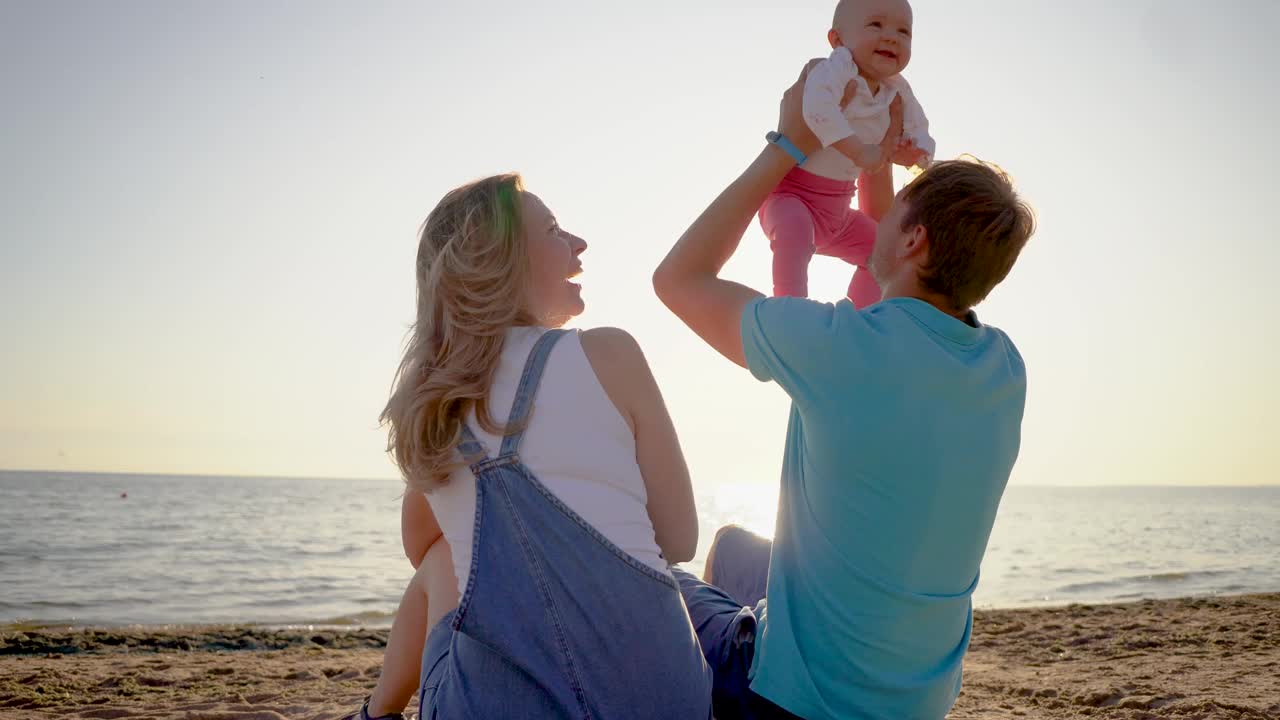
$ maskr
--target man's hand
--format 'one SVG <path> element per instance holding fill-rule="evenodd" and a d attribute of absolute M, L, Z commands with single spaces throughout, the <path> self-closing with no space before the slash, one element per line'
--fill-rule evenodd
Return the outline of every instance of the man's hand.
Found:
<path fill-rule="evenodd" d="M 880 144 L 866 143 L 862 142 L 855 134 L 834 143 L 830 146 L 842 153 L 861 169 L 874 172 L 884 167 L 890 158 Z"/>
<path fill-rule="evenodd" d="M 890 158 L 894 155 L 902 140 L 904 120 L 902 95 L 897 95 L 889 106 L 890 124 L 880 143 L 880 147 L 885 158 Z"/>
<path fill-rule="evenodd" d="M 807 77 L 812 68 L 823 61 L 821 57 L 809 61 L 803 69 L 799 77 L 785 92 L 780 103 L 779 118 L 777 131 L 788 139 L 805 155 L 809 155 L 822 148 L 821 143 L 809 127 L 803 115 L 803 100 L 804 88 Z"/>
<path fill-rule="evenodd" d="M 902 139 L 903 125 L 902 99 L 900 95 L 894 99 L 889 108 L 890 124 L 880 143 L 864 143 L 855 134 L 835 143 L 831 146 L 846 156 L 862 170 L 876 172 L 882 169 L 891 162 L 901 164 L 899 157 L 912 160 L 912 165 L 917 155 L 924 155 L 912 143 L 909 148 Z"/>
<path fill-rule="evenodd" d="M 775 148 L 765 147 L 736 180 L 730 183 L 690 226 L 654 272 L 653 282 L 656 293 L 665 305 L 708 344 L 737 365 L 747 367 L 740 327 L 745 308 L 762 295 L 757 291 L 719 276 L 725 264 L 735 252 L 764 201 L 794 166 L 794 159 Z M 809 73 L 822 59 L 809 61 L 796 81 L 784 92 L 779 108 L 778 132 L 785 136 L 803 153 L 809 154 L 821 148 L 821 143 L 808 126 L 803 114 L 804 87 Z"/>
<path fill-rule="evenodd" d="M 898 165 L 909 168 L 925 162 L 927 158 L 927 153 L 923 150 L 915 145 L 914 141 L 910 139 L 904 139 L 899 142 L 893 154 L 892 163 Z"/>
<path fill-rule="evenodd" d="M 845 110 L 852 101 L 856 97 L 858 85 L 858 78 L 855 77 L 847 83 L 846 87 L 839 105 L 842 110 Z"/>

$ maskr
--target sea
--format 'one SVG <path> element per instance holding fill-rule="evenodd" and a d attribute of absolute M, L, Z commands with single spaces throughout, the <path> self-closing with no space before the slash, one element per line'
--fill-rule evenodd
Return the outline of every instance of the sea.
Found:
<path fill-rule="evenodd" d="M 403 487 L 400 481 L 90 474 L 51 472 L 0 472 L 0 625 L 47 626 L 173 625 L 231 623 L 283 626 L 388 626 L 412 570 L 400 547 L 399 506 Z M 1058 487 L 1012 486 L 1006 491 L 984 561 L 973 604 L 979 608 L 1010 608 L 1078 603 L 1112 603 L 1151 598 L 1280 592 L 1280 487 Z M 702 527 L 699 555 L 689 566 L 698 572 L 716 527 L 735 521 L 768 534 L 777 495 L 757 489 L 758 503 L 740 490 L 697 497 Z"/>

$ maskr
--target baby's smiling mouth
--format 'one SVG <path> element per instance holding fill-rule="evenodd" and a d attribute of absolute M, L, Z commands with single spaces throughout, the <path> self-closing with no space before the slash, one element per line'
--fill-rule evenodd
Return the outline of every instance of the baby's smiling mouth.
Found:
<path fill-rule="evenodd" d="M 875 54 L 889 59 L 896 60 L 898 56 L 897 54 L 889 50 L 876 50 Z"/>

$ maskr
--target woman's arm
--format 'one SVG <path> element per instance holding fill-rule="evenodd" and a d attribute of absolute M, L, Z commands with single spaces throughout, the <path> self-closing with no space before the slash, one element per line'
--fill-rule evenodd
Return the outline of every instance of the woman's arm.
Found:
<path fill-rule="evenodd" d="M 423 493 L 407 489 L 402 501 L 401 528 L 403 549 L 415 569 L 419 567 L 428 550 L 442 535 L 442 531 Z"/>
<path fill-rule="evenodd" d="M 646 487 L 648 513 L 654 528 L 656 541 L 669 563 L 686 562 L 694 557 L 698 538 L 698 522 L 689 472 L 672 422 L 655 379 L 637 342 L 627 332 L 614 328 L 599 328 L 582 332 L 581 339 L 583 349 L 605 392 L 632 429 L 636 445 L 636 459 Z"/>

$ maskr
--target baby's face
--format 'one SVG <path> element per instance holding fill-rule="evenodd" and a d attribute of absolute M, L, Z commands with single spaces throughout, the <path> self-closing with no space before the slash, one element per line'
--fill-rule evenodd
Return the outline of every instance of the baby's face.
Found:
<path fill-rule="evenodd" d="M 850 50 L 856 63 L 863 74 L 870 78 L 881 80 L 900 73 L 907 65 L 911 56 L 912 28 L 913 19 L 911 5 L 905 0 L 844 0 L 839 5 L 830 39 L 833 46 L 842 45 Z"/>

